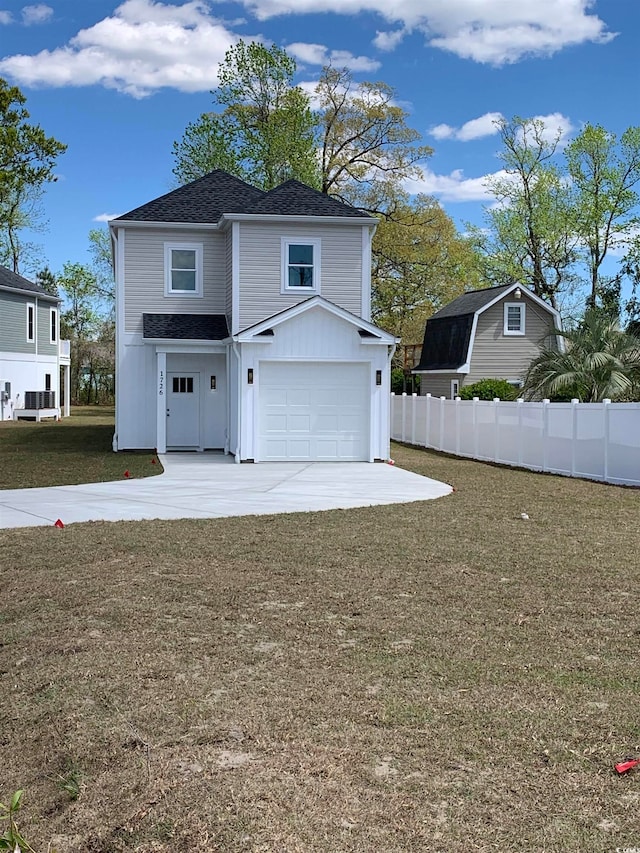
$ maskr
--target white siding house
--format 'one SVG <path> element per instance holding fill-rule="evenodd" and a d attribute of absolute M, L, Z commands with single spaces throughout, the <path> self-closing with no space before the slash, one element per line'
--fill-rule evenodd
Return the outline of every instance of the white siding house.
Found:
<path fill-rule="evenodd" d="M 371 461 L 388 458 L 390 363 L 397 340 L 370 323 L 371 239 L 377 220 L 293 180 L 265 193 L 219 170 L 110 222 L 114 251 L 116 279 L 116 333 L 117 361 L 115 450 L 151 448 L 163 451 L 222 449 L 240 461 L 325 460 Z"/>

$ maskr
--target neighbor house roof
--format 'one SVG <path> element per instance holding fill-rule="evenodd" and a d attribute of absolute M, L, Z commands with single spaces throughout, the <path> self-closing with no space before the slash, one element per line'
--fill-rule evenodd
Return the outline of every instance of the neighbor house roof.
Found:
<path fill-rule="evenodd" d="M 519 287 L 517 283 L 505 285 L 467 292 L 453 300 L 433 315 L 426 323 L 420 362 L 413 370 L 414 372 L 467 370 L 470 361 L 474 335 L 474 322 L 476 317 L 504 297 L 515 291 Z M 560 321 L 558 312 L 528 289 L 521 287 L 526 296 L 550 312 L 559 327 Z"/>
<path fill-rule="evenodd" d="M 219 314 L 159 314 L 143 313 L 143 338 L 148 339 L 208 340 L 222 340 L 228 337 L 228 329 L 225 315 Z"/>
<path fill-rule="evenodd" d="M 0 288 L 7 290 L 21 291 L 35 296 L 56 302 L 60 302 L 59 297 L 49 293 L 40 286 L 17 274 L 5 267 L 0 266 Z"/>
<path fill-rule="evenodd" d="M 267 192 L 261 190 L 221 170 L 216 170 L 196 180 L 115 218 L 114 222 L 127 221 L 187 223 L 216 225 L 224 215 L 242 214 L 247 215 L 359 217 L 373 218 L 359 210 L 341 202 L 295 180 L 290 180 Z"/>

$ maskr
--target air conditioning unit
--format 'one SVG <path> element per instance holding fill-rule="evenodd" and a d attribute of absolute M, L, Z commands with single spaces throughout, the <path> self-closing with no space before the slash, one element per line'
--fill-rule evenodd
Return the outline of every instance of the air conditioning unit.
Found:
<path fill-rule="evenodd" d="M 55 391 L 25 391 L 25 409 L 36 410 L 50 408 L 55 408 Z"/>

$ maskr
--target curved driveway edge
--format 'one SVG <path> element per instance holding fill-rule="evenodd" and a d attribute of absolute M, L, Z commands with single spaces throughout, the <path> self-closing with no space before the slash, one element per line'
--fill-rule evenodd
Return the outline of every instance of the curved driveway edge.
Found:
<path fill-rule="evenodd" d="M 232 457 L 219 454 L 184 453 L 160 456 L 165 473 L 156 477 L 81 485 L 0 491 L 0 528 L 10 528 L 53 525 L 58 518 L 65 526 L 71 523 L 104 520 L 111 521 L 223 517 L 328 510 L 429 500 L 448 495 L 452 490 L 451 486 L 387 464 L 357 463 L 285 463 L 235 464 Z"/>

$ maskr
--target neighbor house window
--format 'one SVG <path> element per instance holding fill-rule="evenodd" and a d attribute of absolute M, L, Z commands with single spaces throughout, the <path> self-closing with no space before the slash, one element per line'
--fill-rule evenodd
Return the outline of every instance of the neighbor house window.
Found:
<path fill-rule="evenodd" d="M 454 400 L 459 396 L 459 380 L 451 380 L 451 399 Z"/>
<path fill-rule="evenodd" d="M 297 240 L 282 238 L 282 270 L 283 274 L 282 287 L 283 292 L 288 291 L 311 292 L 319 292 L 320 286 L 320 240 L 305 239 L 301 238 Z"/>
<path fill-rule="evenodd" d="M 27 304 L 26 309 L 26 336 L 27 342 L 34 342 L 35 338 L 35 305 L 31 304 Z"/>
<path fill-rule="evenodd" d="M 525 313 L 526 307 L 524 303 L 520 302 L 516 303 L 504 303 L 504 335 L 525 335 Z"/>
<path fill-rule="evenodd" d="M 201 244 L 183 243 L 165 243 L 165 296 L 202 296 L 202 283 L 203 277 L 202 262 L 203 252 Z"/>
<path fill-rule="evenodd" d="M 54 344 L 57 340 L 57 309 L 51 309 L 50 314 L 50 342 Z"/>
<path fill-rule="evenodd" d="M 51 391 L 51 374 L 47 373 L 45 375 L 45 390 L 47 391 Z"/>

